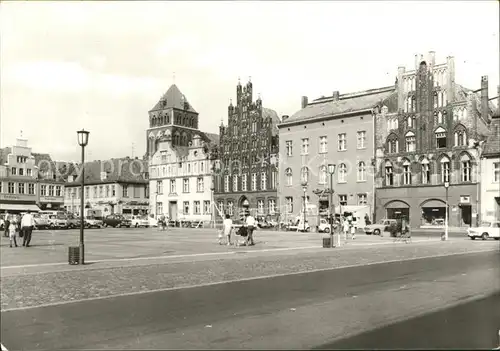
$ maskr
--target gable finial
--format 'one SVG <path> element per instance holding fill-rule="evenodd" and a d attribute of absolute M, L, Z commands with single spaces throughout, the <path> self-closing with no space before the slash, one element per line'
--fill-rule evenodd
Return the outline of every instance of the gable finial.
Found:
<path fill-rule="evenodd" d="M 20 138 L 22 138 L 23 131 L 21 129 L 20 132 Z"/>
<path fill-rule="evenodd" d="M 175 70 L 173 73 L 173 84 L 175 84 L 175 80 L 176 76 L 175 75 Z"/>

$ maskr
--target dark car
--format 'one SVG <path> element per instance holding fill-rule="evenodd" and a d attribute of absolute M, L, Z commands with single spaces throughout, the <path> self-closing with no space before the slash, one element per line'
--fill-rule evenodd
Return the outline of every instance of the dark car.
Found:
<path fill-rule="evenodd" d="M 113 214 L 105 217 L 103 221 L 105 227 L 125 227 L 130 228 L 132 224 L 131 220 L 126 218 L 122 215 L 118 214 Z"/>

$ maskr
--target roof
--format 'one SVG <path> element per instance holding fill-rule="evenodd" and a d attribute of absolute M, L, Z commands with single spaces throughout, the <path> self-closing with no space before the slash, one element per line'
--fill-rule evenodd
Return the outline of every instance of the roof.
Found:
<path fill-rule="evenodd" d="M 0 148 L 0 165 L 6 164 L 8 160 L 8 156 L 12 151 L 13 150 L 9 147 L 6 147 L 4 148 Z"/>
<path fill-rule="evenodd" d="M 276 111 L 268 108 L 263 108 L 262 111 L 262 117 L 265 118 L 271 118 L 271 120 L 273 135 L 277 134 L 278 130 L 277 127 L 281 122 L 281 120 L 278 115 Z"/>
<path fill-rule="evenodd" d="M 41 166 L 40 171 L 43 171 L 48 169 L 47 165 L 52 163 L 53 162 L 50 155 L 46 153 L 37 153 L 33 152 L 30 154 L 34 157 L 36 166 Z M 42 161 L 48 161 L 46 162 L 40 162 Z"/>
<path fill-rule="evenodd" d="M 205 135 L 209 140 L 211 144 L 219 144 L 219 135 L 214 133 L 210 133 L 200 132 L 201 133 L 205 134 Z"/>
<path fill-rule="evenodd" d="M 160 110 L 168 108 L 174 108 L 178 109 L 185 110 L 184 104 L 188 103 L 187 111 L 197 113 L 194 109 L 188 102 L 187 98 L 184 95 L 175 84 L 172 84 L 167 91 L 160 99 L 150 111 Z"/>
<path fill-rule="evenodd" d="M 392 95 L 397 94 L 394 86 L 387 87 L 340 95 L 338 100 L 334 100 L 333 96 L 329 97 L 323 97 L 315 100 L 304 108 L 295 113 L 286 120 L 283 124 L 287 124 L 291 122 L 305 121 L 314 118 L 332 116 L 346 113 L 359 111 L 372 108 Z"/>
<path fill-rule="evenodd" d="M 143 172 L 148 172 L 148 162 L 138 158 L 133 159 L 128 157 L 105 160 L 98 160 L 85 163 L 85 183 L 91 185 L 91 184 L 108 183 L 141 183 L 145 184 L 149 182 L 144 177 Z M 81 181 L 81 175 L 79 174 L 76 180 L 71 183 L 67 183 L 66 186 L 80 185 Z M 107 172 L 105 180 L 101 180 L 101 172 Z"/>
<path fill-rule="evenodd" d="M 486 141 L 484 145 L 482 156 L 487 157 L 500 157 L 500 117 L 496 116 L 498 117 L 493 118 L 490 126 L 491 132 Z"/>

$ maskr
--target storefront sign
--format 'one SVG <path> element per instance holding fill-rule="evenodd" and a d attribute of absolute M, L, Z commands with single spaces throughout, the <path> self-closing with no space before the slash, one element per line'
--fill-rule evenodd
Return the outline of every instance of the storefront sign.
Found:
<path fill-rule="evenodd" d="M 61 197 L 42 196 L 41 196 L 40 199 L 41 202 L 56 202 L 63 203 L 63 198 Z"/>
<path fill-rule="evenodd" d="M 16 194 L 0 194 L 0 200 L 21 200 L 34 201 L 35 199 L 35 195 Z"/>
<path fill-rule="evenodd" d="M 470 202 L 470 196 L 460 196 L 460 203 L 463 204 L 469 204 Z"/>

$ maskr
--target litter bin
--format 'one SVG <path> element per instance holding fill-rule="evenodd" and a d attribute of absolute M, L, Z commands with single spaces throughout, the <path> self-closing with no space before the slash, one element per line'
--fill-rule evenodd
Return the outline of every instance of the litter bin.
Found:
<path fill-rule="evenodd" d="M 68 263 L 71 265 L 79 264 L 80 252 L 80 248 L 78 247 L 69 247 L 69 252 Z"/>
<path fill-rule="evenodd" d="M 323 248 L 331 248 L 331 238 L 329 237 L 323 237 Z"/>
<path fill-rule="evenodd" d="M 446 240 L 445 233 L 446 232 L 442 232 L 441 235 L 441 241 L 445 241 Z"/>

